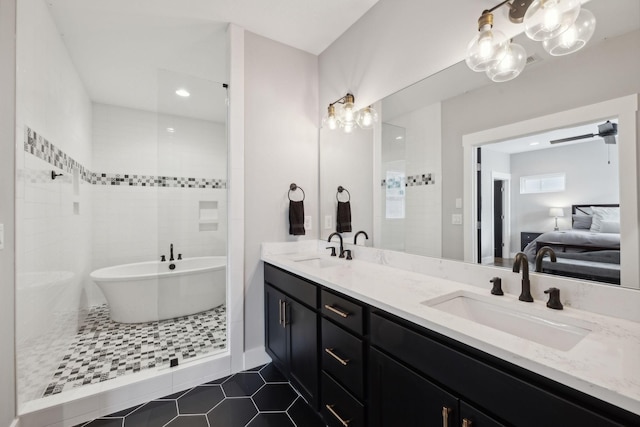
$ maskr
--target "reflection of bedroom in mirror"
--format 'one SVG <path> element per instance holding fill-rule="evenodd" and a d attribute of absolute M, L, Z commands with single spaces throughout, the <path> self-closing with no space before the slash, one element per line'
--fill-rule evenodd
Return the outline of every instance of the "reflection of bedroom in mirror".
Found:
<path fill-rule="evenodd" d="M 598 131 L 599 127 L 617 126 L 617 118 L 609 122 L 597 122 L 528 136 L 481 146 L 479 184 L 482 210 L 481 231 L 479 235 L 479 263 L 512 267 L 514 255 L 520 251 L 524 252 L 536 271 L 615 284 L 620 284 L 620 261 L 619 178 L 617 135 Z M 537 255 L 543 247 L 549 247 L 548 255 L 535 263 Z"/>
<path fill-rule="evenodd" d="M 636 176 L 636 123 L 637 95 L 631 95 L 509 124 L 462 136 L 465 156 L 464 178 L 465 196 L 472 201 L 465 214 L 465 260 L 473 262 L 509 267 L 516 254 L 523 251 L 533 271 L 630 287 L 638 282 L 637 195 L 637 181 L 620 177 Z"/>

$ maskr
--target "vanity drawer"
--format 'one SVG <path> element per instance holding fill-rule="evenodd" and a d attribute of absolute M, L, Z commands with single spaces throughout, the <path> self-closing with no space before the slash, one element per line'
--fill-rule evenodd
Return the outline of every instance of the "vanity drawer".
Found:
<path fill-rule="evenodd" d="M 322 397 L 321 412 L 325 421 L 329 427 L 365 427 L 364 416 L 364 406 L 356 399 L 324 372 L 321 377 L 322 393 Z"/>
<path fill-rule="evenodd" d="M 266 263 L 265 262 L 264 267 L 264 280 L 268 283 L 301 302 L 315 309 L 317 308 L 317 286 L 314 284 L 292 274 Z"/>
<path fill-rule="evenodd" d="M 322 368 L 348 389 L 353 394 L 361 400 L 364 396 L 363 371 L 364 367 L 363 350 L 363 342 L 359 339 L 337 326 L 327 319 L 322 319 Z"/>
<path fill-rule="evenodd" d="M 363 307 L 356 303 L 324 290 L 321 293 L 321 306 L 322 314 L 342 326 L 362 336 L 364 329 Z"/>

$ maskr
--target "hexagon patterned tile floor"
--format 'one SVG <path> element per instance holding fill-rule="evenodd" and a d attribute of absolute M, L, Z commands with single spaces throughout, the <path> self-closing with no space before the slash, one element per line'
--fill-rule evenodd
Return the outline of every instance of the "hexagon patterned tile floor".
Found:
<path fill-rule="evenodd" d="M 271 364 L 259 367 L 223 378 L 134 407 L 82 424 L 83 427 L 322 427 L 323 424 L 316 414 L 279 371 Z"/>

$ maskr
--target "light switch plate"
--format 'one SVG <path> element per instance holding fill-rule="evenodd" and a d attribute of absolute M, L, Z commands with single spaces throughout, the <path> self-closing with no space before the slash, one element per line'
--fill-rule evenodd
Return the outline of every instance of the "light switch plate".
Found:
<path fill-rule="evenodd" d="M 4 248 L 4 238 L 5 240 L 4 233 L 4 224 L 0 224 L 0 250 L 3 250 Z"/>
<path fill-rule="evenodd" d="M 312 230 L 312 216 L 305 216 L 304 221 L 304 226 L 305 230 Z"/>
<path fill-rule="evenodd" d="M 455 206 L 457 209 L 461 209 L 462 207 L 462 199 L 460 198 L 456 198 L 455 201 Z"/>
<path fill-rule="evenodd" d="M 331 229 L 333 228 L 332 221 L 332 216 L 330 215 L 326 215 L 324 221 L 324 228 L 327 229 Z"/>

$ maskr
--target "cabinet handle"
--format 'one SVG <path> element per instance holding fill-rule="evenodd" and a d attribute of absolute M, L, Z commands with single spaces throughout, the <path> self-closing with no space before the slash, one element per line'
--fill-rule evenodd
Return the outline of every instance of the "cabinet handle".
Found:
<path fill-rule="evenodd" d="M 282 300 L 282 304 L 283 322 L 282 324 L 283 328 L 286 328 L 287 320 L 287 314 L 286 309 L 287 305 L 286 300 Z"/>
<path fill-rule="evenodd" d="M 452 409 L 450 408 L 442 406 L 442 413 L 443 427 L 449 427 L 449 415 L 452 411 Z"/>
<path fill-rule="evenodd" d="M 346 318 L 348 317 L 350 313 L 341 311 L 330 305 L 326 304 L 325 303 L 324 308 L 329 310 L 338 315 L 344 318 Z"/>
<path fill-rule="evenodd" d="M 338 356 L 333 352 L 333 348 L 325 348 L 325 352 L 327 353 L 344 366 L 348 365 L 349 359 L 343 359 Z"/>
<path fill-rule="evenodd" d="M 328 410 L 344 427 L 348 427 L 351 420 L 345 420 L 338 415 L 333 408 L 335 406 L 333 405 L 326 404 L 325 406 Z"/>
<path fill-rule="evenodd" d="M 283 300 L 279 299 L 279 324 L 281 325 L 283 324 L 282 315 L 282 301 Z"/>
<path fill-rule="evenodd" d="M 468 419 L 464 418 L 462 423 L 462 427 L 472 427 L 472 421 Z"/>

